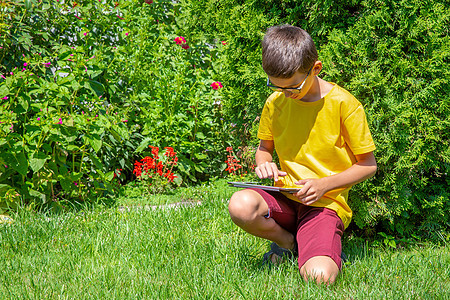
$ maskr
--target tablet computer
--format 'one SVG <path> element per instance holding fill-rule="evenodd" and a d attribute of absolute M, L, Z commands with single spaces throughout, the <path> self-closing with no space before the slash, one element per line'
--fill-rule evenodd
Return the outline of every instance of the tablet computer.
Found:
<path fill-rule="evenodd" d="M 290 188 L 271 186 L 261 185 L 257 183 L 251 182 L 228 182 L 228 184 L 235 187 L 244 188 L 258 188 L 263 190 L 270 191 L 287 192 L 293 194 L 299 191 L 302 188 Z"/>

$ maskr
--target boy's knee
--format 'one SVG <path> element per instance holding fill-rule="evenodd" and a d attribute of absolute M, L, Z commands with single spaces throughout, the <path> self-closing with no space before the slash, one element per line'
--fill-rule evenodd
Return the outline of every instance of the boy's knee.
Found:
<path fill-rule="evenodd" d="M 318 283 L 323 283 L 330 284 L 334 283 L 339 273 L 339 269 L 336 264 L 331 258 L 327 257 L 329 259 L 322 259 L 325 257 L 316 257 L 304 264 L 300 270 L 300 273 L 306 281 L 314 280 Z"/>
<path fill-rule="evenodd" d="M 258 199 L 259 194 L 251 190 L 241 190 L 233 194 L 229 202 L 228 208 L 231 218 L 236 225 L 241 225 L 248 222 L 252 221 L 259 213 L 260 207 L 260 199 Z"/>

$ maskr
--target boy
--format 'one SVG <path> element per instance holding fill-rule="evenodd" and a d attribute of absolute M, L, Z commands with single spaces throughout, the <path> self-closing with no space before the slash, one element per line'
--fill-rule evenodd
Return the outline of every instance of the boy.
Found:
<path fill-rule="evenodd" d="M 316 76 L 322 71 L 322 62 L 318 60 L 317 50 L 309 34 L 300 28 L 288 25 L 269 27 L 262 42 L 262 66 L 268 77 L 267 86 L 276 91 L 267 99 L 261 116 L 258 134 L 260 144 L 255 154 L 256 172 L 259 178 L 273 178 L 276 186 L 302 188 L 295 194 L 263 191 L 259 189 L 246 189 L 234 193 L 229 202 L 229 213 L 234 223 L 249 233 L 272 241 L 271 250 L 263 256 L 265 260 L 275 262 L 285 255 L 289 257 L 297 253 L 300 273 L 305 280 L 312 278 L 318 282 L 333 283 L 341 268 L 341 238 L 343 231 L 350 223 L 352 212 L 347 204 L 348 192 L 351 186 L 373 176 L 378 168 L 373 153 L 375 146 L 370 133 L 362 105 L 349 93 L 341 87 L 323 80 Z M 281 169 L 272 161 L 273 149 L 277 152 Z"/>

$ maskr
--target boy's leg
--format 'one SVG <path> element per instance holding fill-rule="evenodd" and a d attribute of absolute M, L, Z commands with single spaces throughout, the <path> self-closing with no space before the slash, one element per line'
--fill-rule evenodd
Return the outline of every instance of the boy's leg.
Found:
<path fill-rule="evenodd" d="M 296 225 L 296 212 L 292 210 L 284 214 L 281 222 L 285 223 L 283 227 L 270 216 L 271 210 L 284 210 L 288 210 L 287 206 L 281 203 L 282 208 L 280 209 L 280 205 L 274 197 L 264 191 L 255 189 L 246 189 L 234 193 L 229 202 L 229 211 L 231 218 L 235 224 L 247 232 L 253 235 L 273 241 L 281 247 L 288 249 L 294 249 L 294 234 L 285 229 Z"/>
<path fill-rule="evenodd" d="M 334 211 L 325 208 L 313 207 L 306 207 L 303 211 L 299 211 L 299 217 L 300 221 L 297 233 L 297 239 L 299 250 L 299 264 L 300 272 L 305 280 L 314 279 L 319 283 L 322 282 L 329 284 L 334 282 L 338 274 L 341 267 L 341 254 L 342 250 L 341 239 L 344 230 L 344 226 L 341 220 Z"/>

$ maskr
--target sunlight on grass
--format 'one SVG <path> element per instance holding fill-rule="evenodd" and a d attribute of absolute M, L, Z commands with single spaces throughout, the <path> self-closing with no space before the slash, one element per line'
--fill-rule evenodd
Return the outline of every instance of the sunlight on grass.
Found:
<path fill-rule="evenodd" d="M 236 227 L 229 219 L 227 208 L 228 199 L 234 189 L 228 188 L 224 182 L 220 182 L 206 189 L 210 192 L 201 196 L 202 204 L 194 207 L 173 209 L 141 210 L 120 212 L 117 207 L 106 209 L 95 209 L 59 215 L 46 215 L 22 211 L 15 215 L 13 224 L 0 226 L 0 258 L 3 262 L 0 278 L 0 295 L 6 298 L 67 299 L 81 298 L 128 299 L 311 299 L 448 299 L 450 287 L 450 256 L 448 246 L 423 245 L 400 251 L 371 247 L 363 241 L 349 239 L 344 248 L 349 258 L 336 284 L 328 287 L 303 282 L 299 274 L 296 261 L 287 261 L 277 268 L 261 268 L 262 254 L 268 250 L 269 242 L 251 236 Z M 127 199 L 118 199 L 118 205 L 126 204 Z"/>

